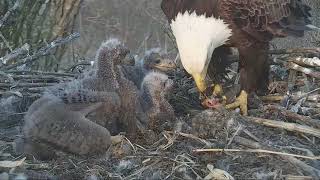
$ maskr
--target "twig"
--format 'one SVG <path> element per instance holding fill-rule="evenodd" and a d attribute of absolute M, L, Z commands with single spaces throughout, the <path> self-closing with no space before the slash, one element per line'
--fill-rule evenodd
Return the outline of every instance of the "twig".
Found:
<path fill-rule="evenodd" d="M 287 161 L 295 166 L 300 168 L 304 171 L 308 173 L 318 179 L 320 176 L 320 170 L 317 169 L 311 166 L 296 158 L 291 156 L 280 155 L 280 156 L 282 159 Z M 256 142 L 240 137 L 237 137 L 233 140 L 236 142 L 241 145 L 246 146 L 253 149 L 269 149 L 269 148 L 266 147 Z M 273 148 L 270 149 L 271 150 L 277 151 Z"/>
<path fill-rule="evenodd" d="M 53 86 L 57 84 L 58 83 L 20 83 L 14 84 L 0 83 L 0 88 L 25 88 L 36 87 L 40 87 Z"/>
<path fill-rule="evenodd" d="M 210 146 L 213 144 L 211 143 L 210 142 L 195 136 L 191 134 L 189 134 L 178 132 L 177 134 L 183 137 L 184 137 L 188 138 L 193 139 L 206 145 L 206 146 Z"/>
<path fill-rule="evenodd" d="M 52 81 L 56 82 L 60 82 L 64 80 L 64 78 L 51 75 L 10 75 L 10 79 L 11 78 L 16 81 L 20 80 L 24 82 L 33 82 L 33 83 L 37 82 L 41 82 L 41 81 L 45 82 Z"/>
<path fill-rule="evenodd" d="M 22 0 L 17 0 L 12 8 L 9 9 L 0 21 L 0 29 L 7 20 L 12 13 L 13 12 L 18 8 Z"/>
<path fill-rule="evenodd" d="M 76 75 L 77 74 L 67 73 L 51 72 L 34 71 L 25 71 L 15 70 L 12 70 L 8 71 L 3 71 L 8 74 L 9 74 L 13 73 L 11 74 L 34 74 L 49 75 L 57 76 L 68 77 L 75 77 Z"/>
<path fill-rule="evenodd" d="M 228 145 L 227 143 L 227 147 L 233 142 L 234 138 L 238 135 L 241 130 L 242 132 L 242 128 L 243 129 L 241 124 L 240 124 L 236 131 L 233 135 L 229 140 Z"/>
<path fill-rule="evenodd" d="M 294 180 L 313 180 L 313 177 L 309 176 L 300 176 L 286 175 L 281 175 L 280 177 L 281 179 Z"/>
<path fill-rule="evenodd" d="M 315 136 L 320 138 L 320 129 L 316 129 L 308 126 L 301 125 L 294 123 L 289 123 L 277 121 L 266 119 L 254 117 L 245 117 L 244 119 L 249 121 L 252 122 L 266 126 L 271 127 L 277 128 L 284 129 L 288 131 L 303 133 Z"/>
<path fill-rule="evenodd" d="M 0 31 L 0 36 L 3 41 L 7 47 L 10 51 L 11 53 L 13 51 L 11 46 L 10 45 L 10 44 L 7 40 Z"/>
<path fill-rule="evenodd" d="M 277 155 L 288 156 L 300 158 L 314 160 L 320 160 L 320 156 L 313 156 L 315 157 L 309 156 L 299 155 L 295 154 L 280 152 L 273 151 L 260 149 L 197 149 L 192 151 L 196 153 L 207 152 L 239 152 L 256 153 L 262 153 L 273 154 Z"/>
<path fill-rule="evenodd" d="M 320 48 L 301 48 L 297 49 L 282 49 L 270 50 L 269 53 L 272 54 L 276 55 L 287 54 L 297 54 L 301 53 L 308 54 L 315 54 L 319 55 L 320 53 Z"/>
<path fill-rule="evenodd" d="M 141 173 L 154 166 L 160 162 L 160 160 L 157 160 L 151 164 L 147 166 L 143 167 L 140 169 L 134 172 L 128 176 L 122 179 L 126 180 L 129 179 L 133 179 L 133 177 Z"/>
<path fill-rule="evenodd" d="M 287 63 L 287 68 L 297 71 L 304 73 L 307 75 L 308 75 L 314 78 L 320 79 L 320 72 L 318 72 L 314 70 L 307 68 L 301 66 L 292 62 L 288 62 L 290 63 Z"/>
<path fill-rule="evenodd" d="M 297 101 L 298 101 L 309 96 L 310 94 L 320 91 L 320 88 L 317 88 L 313 90 L 304 94 L 300 95 L 297 99 Z"/>
<path fill-rule="evenodd" d="M 282 95 L 269 95 L 267 96 L 263 96 L 259 97 L 260 99 L 260 100 L 268 102 L 274 102 L 281 101 L 286 97 Z"/>
<path fill-rule="evenodd" d="M 14 64 L 2 67 L 0 69 L 7 70 L 9 70 L 22 65 L 24 64 L 31 63 L 41 57 L 49 55 L 52 50 L 71 41 L 80 37 L 80 34 L 78 33 L 74 33 L 64 38 L 58 38 L 50 43 L 44 47 L 41 48 L 35 53 L 31 56 L 25 58 L 18 62 Z"/>
<path fill-rule="evenodd" d="M 310 58 L 297 57 L 297 58 L 291 60 L 295 63 L 302 66 L 320 67 L 320 59 L 318 57 Z"/>
<path fill-rule="evenodd" d="M 320 103 L 306 102 L 305 101 L 304 106 L 311 108 L 320 108 Z"/>
<path fill-rule="evenodd" d="M 269 105 L 264 109 L 269 110 L 274 110 L 278 111 L 287 118 L 296 122 L 302 123 L 316 128 L 320 128 L 320 121 L 318 120 L 313 119 L 309 117 L 300 115 L 298 114 L 285 109 L 285 108 L 277 106 L 271 105 Z"/>
<path fill-rule="evenodd" d="M 293 101 L 298 101 L 304 98 L 307 98 L 308 101 L 317 101 L 318 97 L 316 94 L 314 97 L 310 96 L 312 94 L 318 91 L 320 91 L 320 88 L 316 88 L 318 89 L 315 89 L 309 92 L 301 94 L 302 95 L 294 95 L 292 98 Z M 280 95 L 270 95 L 266 96 L 263 96 L 259 98 L 263 101 L 267 101 L 271 102 L 280 101 L 285 100 L 283 99 L 287 97 L 286 96 Z"/>
<path fill-rule="evenodd" d="M 89 62 L 83 62 L 73 65 L 69 68 L 68 67 L 66 72 L 72 72 L 79 66 L 89 66 L 93 65 Z"/>
<path fill-rule="evenodd" d="M 8 62 L 17 58 L 20 56 L 24 56 L 28 54 L 30 47 L 30 45 L 26 43 L 27 44 L 25 44 L 21 47 L 14 50 L 9 54 L 5 56 L 0 58 L 0 63 L 2 62 L 3 64 L 7 64 Z"/>

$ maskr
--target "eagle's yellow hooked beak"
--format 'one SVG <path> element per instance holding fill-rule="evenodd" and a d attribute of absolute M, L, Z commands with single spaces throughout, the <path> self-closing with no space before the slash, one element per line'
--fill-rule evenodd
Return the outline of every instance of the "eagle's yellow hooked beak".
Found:
<path fill-rule="evenodd" d="M 202 74 L 194 74 L 192 75 L 196 83 L 196 85 L 201 94 L 203 94 L 207 88 L 207 83 L 206 85 L 205 78 L 206 76 Z"/>

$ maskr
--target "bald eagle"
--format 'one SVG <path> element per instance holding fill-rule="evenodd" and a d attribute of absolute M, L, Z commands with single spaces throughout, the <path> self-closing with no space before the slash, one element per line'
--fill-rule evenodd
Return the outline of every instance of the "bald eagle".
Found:
<path fill-rule="evenodd" d="M 215 57 L 213 54 L 218 50 L 226 50 L 231 47 L 237 48 L 239 52 L 239 65 L 241 92 L 235 103 L 229 106 L 239 105 L 242 110 L 243 114 L 247 114 L 247 94 L 253 92 L 267 92 L 269 68 L 268 61 L 268 56 L 269 42 L 274 38 L 291 36 L 302 37 L 306 30 L 310 30 L 317 27 L 311 25 L 310 16 L 311 18 L 310 10 L 312 9 L 300 0 L 162 0 L 161 7 L 169 22 L 178 47 L 183 67 L 194 78 L 198 90 L 202 93 L 206 91 L 207 87 L 205 80 L 211 59 Z"/>

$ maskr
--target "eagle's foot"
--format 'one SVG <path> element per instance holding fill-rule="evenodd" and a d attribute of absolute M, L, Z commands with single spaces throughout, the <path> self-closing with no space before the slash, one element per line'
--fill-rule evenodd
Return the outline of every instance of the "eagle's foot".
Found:
<path fill-rule="evenodd" d="M 225 106 L 226 109 L 234 109 L 239 107 L 242 115 L 247 116 L 248 114 L 248 106 L 247 108 L 248 102 L 248 95 L 243 89 L 240 94 L 236 99 L 236 101 L 232 103 Z"/>
<path fill-rule="evenodd" d="M 217 84 L 216 85 L 212 84 L 211 87 L 213 90 L 213 91 L 212 95 L 215 96 L 222 96 L 223 94 L 223 90 L 221 85 Z"/>

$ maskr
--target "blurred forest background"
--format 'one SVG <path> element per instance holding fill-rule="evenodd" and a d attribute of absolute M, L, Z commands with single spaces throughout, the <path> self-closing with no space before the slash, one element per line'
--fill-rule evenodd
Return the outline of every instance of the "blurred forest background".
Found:
<path fill-rule="evenodd" d="M 136 55 L 143 55 L 147 49 L 160 47 L 165 52 L 169 52 L 176 53 L 171 41 L 166 34 L 165 29 L 166 21 L 160 9 L 160 0 L 74 0 L 0 0 L 0 17 L 2 17 L 18 2 L 19 5 L 0 29 L 0 58 L 13 50 L 27 43 L 31 46 L 30 53 L 35 51 L 49 42 L 58 37 L 65 36 L 73 32 L 80 32 L 81 38 L 64 47 L 57 49 L 52 56 L 46 57 L 42 60 L 32 64 L 32 68 L 44 70 L 61 70 L 69 65 L 81 62 L 88 62 L 93 60 L 95 51 L 103 41 L 111 37 L 116 37 L 121 39 Z M 319 33 L 308 33 L 306 37 L 297 39 L 287 39 L 277 40 L 274 44 L 277 48 L 300 47 L 311 47 L 316 46 L 320 36 Z M 320 0 L 306 0 L 313 8 L 313 21 L 315 25 L 320 25 Z"/>

